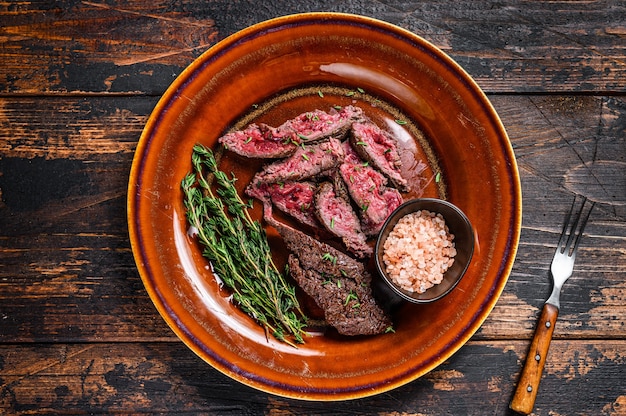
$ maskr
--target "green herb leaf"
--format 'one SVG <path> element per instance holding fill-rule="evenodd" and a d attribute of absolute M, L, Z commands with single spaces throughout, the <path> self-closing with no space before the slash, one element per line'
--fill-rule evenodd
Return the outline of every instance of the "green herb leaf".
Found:
<path fill-rule="evenodd" d="M 329 253 L 325 253 L 321 256 L 323 260 L 331 262 L 334 266 L 335 265 L 337 261 L 337 257 L 332 255 Z"/>

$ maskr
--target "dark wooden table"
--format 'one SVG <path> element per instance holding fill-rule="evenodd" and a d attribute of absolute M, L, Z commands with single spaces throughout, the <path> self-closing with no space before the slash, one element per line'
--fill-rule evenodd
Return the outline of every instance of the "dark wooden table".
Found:
<path fill-rule="evenodd" d="M 549 265 L 564 216 L 576 192 L 598 201 L 584 237 L 573 276 L 563 289 L 561 311 L 535 409 L 537 415 L 626 415 L 626 5 L 620 1 L 473 1 L 327 0 L 261 2 L 221 0 L 197 1 L 32 1 L 0 2 L 0 414 L 81 414 L 122 413 L 270 415 L 312 414 L 441 415 L 506 415 L 541 307 L 550 291 Z M 517 157 L 523 191 L 523 226 L 517 259 L 507 285 L 493 312 L 475 336 L 448 361 L 427 375 L 391 392 L 355 401 L 323 403 L 290 400 L 256 391 L 229 379 L 199 359 L 176 338 L 154 308 L 140 280 L 130 248 L 126 219 L 126 189 L 133 153 L 148 116 L 164 90 L 189 63 L 221 39 L 256 22 L 281 15 L 310 11 L 341 11 L 371 16 L 402 26 L 439 46 L 464 67 L 487 93 L 507 129 Z"/>

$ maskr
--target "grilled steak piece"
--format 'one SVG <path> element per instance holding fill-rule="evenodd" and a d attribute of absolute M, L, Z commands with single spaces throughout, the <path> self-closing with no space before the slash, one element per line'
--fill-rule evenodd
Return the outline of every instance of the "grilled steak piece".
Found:
<path fill-rule="evenodd" d="M 284 158 L 294 153 L 299 144 L 322 140 L 330 137 L 343 139 L 353 123 L 364 119 L 363 112 L 359 107 L 347 106 L 338 111 L 332 108 L 329 113 L 319 110 L 304 113 L 284 123 L 278 127 L 272 127 L 265 124 L 251 124 L 246 129 L 229 133 L 218 139 L 226 148 L 240 155 L 251 158 Z"/>
<path fill-rule="evenodd" d="M 313 182 L 287 182 L 283 184 L 270 184 L 260 183 L 256 185 L 250 184 L 246 189 L 246 194 L 250 196 L 258 199 L 265 203 L 271 202 L 281 211 L 289 215 L 304 224 L 314 227 L 321 227 L 317 219 L 314 206 L 314 198 L 317 187 Z"/>
<path fill-rule="evenodd" d="M 332 138 L 325 141 L 308 145 L 304 145 L 298 146 L 297 150 L 288 158 L 266 165 L 261 171 L 256 174 L 252 180 L 252 184 L 256 185 L 264 183 L 283 183 L 289 181 L 297 181 L 307 179 L 317 175 L 322 172 L 338 166 L 343 161 L 344 151 L 340 141 Z"/>
<path fill-rule="evenodd" d="M 362 108 L 351 106 L 347 106 L 338 111 L 333 108 L 327 113 L 320 110 L 316 110 L 304 113 L 284 123 L 277 129 L 281 132 L 290 132 L 295 133 L 295 141 L 299 143 L 316 141 L 332 137 L 339 139 L 343 139 L 353 123 L 364 119 Z"/>
<path fill-rule="evenodd" d="M 368 273 L 363 264 L 344 253 L 325 243 L 323 243 L 304 233 L 277 221 L 272 217 L 264 219 L 277 230 L 285 242 L 289 250 L 297 256 L 303 268 L 315 270 L 324 275 L 331 276 L 343 276 L 348 277 L 362 284 L 369 285 L 371 281 L 371 275 Z"/>
<path fill-rule="evenodd" d="M 315 195 L 315 213 L 318 219 L 325 228 L 332 234 L 341 238 L 348 250 L 360 258 L 364 258 L 371 255 L 373 251 L 372 247 L 367 244 L 365 235 L 362 231 L 359 219 L 352 207 L 349 200 L 343 198 L 336 193 L 333 185 L 329 182 L 323 182 L 319 186 Z"/>
<path fill-rule="evenodd" d="M 286 157 L 294 153 L 297 147 L 298 143 L 294 141 L 294 133 L 289 131 L 282 131 L 264 124 L 251 124 L 245 130 L 228 133 L 217 140 L 224 145 L 227 149 L 245 157 L 254 158 L 281 158 Z"/>
<path fill-rule="evenodd" d="M 396 140 L 388 133 L 370 121 L 362 122 L 353 123 L 349 140 L 353 148 L 362 159 L 369 162 L 381 172 L 398 188 L 404 191 L 409 191 L 408 181 L 403 178 L 400 172 L 401 160 L 398 152 Z"/>
<path fill-rule="evenodd" d="M 326 275 L 318 272 L 314 269 L 304 269 L 296 256 L 290 255 L 288 262 L 290 274 L 298 284 L 315 302 L 323 310 L 326 322 L 337 330 L 340 334 L 352 336 L 359 335 L 371 335 L 383 333 L 392 324 L 390 319 L 378 305 L 372 295 L 370 286 L 361 284 L 351 278 L 344 276 Z"/>
<path fill-rule="evenodd" d="M 362 224 L 363 231 L 370 235 L 377 234 L 387 218 L 403 201 L 399 192 L 394 188 L 385 187 L 387 180 L 381 173 L 362 160 L 347 141 L 343 145 L 345 154 L 343 163 L 339 167 L 340 174 L 346 185 L 350 196 L 361 210 Z"/>
<path fill-rule="evenodd" d="M 400 206 L 403 202 L 402 196 L 396 189 L 383 186 L 379 189 L 379 193 L 375 195 L 372 201 L 377 201 L 374 205 L 374 210 L 379 209 L 380 213 L 373 215 L 373 211 L 369 211 L 371 207 L 366 210 L 370 213 L 368 215 L 364 215 L 364 219 L 362 221 L 362 228 L 364 233 L 370 237 L 379 233 L 386 219 L 391 215 L 394 210 Z M 375 222 L 371 219 L 372 217 L 377 218 L 384 218 L 379 222 Z"/>
<path fill-rule="evenodd" d="M 290 273 L 299 285 L 315 302 L 323 310 L 327 323 L 336 328 L 341 335 L 367 335 L 383 333 L 392 325 L 391 320 L 375 300 L 371 289 L 372 277 L 363 264 L 329 245 L 319 241 L 306 234 L 276 220 L 270 215 L 264 219 L 279 232 L 291 253 L 289 259 Z"/>

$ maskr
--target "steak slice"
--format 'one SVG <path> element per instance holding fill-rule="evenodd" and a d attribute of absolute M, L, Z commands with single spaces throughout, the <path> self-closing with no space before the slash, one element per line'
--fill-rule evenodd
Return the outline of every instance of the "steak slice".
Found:
<path fill-rule="evenodd" d="M 322 225 L 332 234 L 341 238 L 347 249 L 358 257 L 363 258 L 370 256 L 373 252 L 373 248 L 366 243 L 366 236 L 361 229 L 360 221 L 357 215 L 354 211 L 349 200 L 343 198 L 336 193 L 333 185 L 329 182 L 324 182 L 319 185 L 314 199 L 315 203 L 315 214 Z"/>
<path fill-rule="evenodd" d="M 397 146 L 397 141 L 388 133 L 370 121 L 353 123 L 349 140 L 353 148 L 363 160 L 368 161 L 388 178 L 394 186 L 403 191 L 409 191 L 408 181 L 400 174 L 401 161 Z"/>
<path fill-rule="evenodd" d="M 250 184 L 246 189 L 246 194 L 250 196 L 258 199 L 265 203 L 269 201 L 281 211 L 296 219 L 302 223 L 316 228 L 320 227 L 315 211 L 314 202 L 314 198 L 317 188 L 316 183 L 306 182 L 287 182 L 283 184 L 268 184 L 260 183 L 256 185 Z"/>
<path fill-rule="evenodd" d="M 384 218 L 379 222 L 372 221 L 370 216 L 364 216 L 362 223 L 363 232 L 367 235 L 372 236 L 379 233 L 387 218 L 391 215 L 394 210 L 400 206 L 403 202 L 401 194 L 394 188 L 384 187 L 384 186 L 380 188 L 379 193 L 373 198 L 376 202 L 377 209 L 380 209 L 381 215 L 376 214 L 376 217 Z"/>
<path fill-rule="evenodd" d="M 228 133 L 217 140 L 226 147 L 226 149 L 245 157 L 254 158 L 281 158 L 289 156 L 295 152 L 299 142 L 294 141 L 295 134 L 290 131 L 280 131 L 264 124 L 251 124 L 244 130 Z"/>
<path fill-rule="evenodd" d="M 340 141 L 332 138 L 325 141 L 308 145 L 304 145 L 298 146 L 297 150 L 290 156 L 286 159 L 274 162 L 265 166 L 261 171 L 256 174 L 252 180 L 252 184 L 273 183 L 283 183 L 289 181 L 298 181 L 310 178 L 317 175 L 322 172 L 338 166 L 343 161 L 344 151 Z"/>
<path fill-rule="evenodd" d="M 328 113 L 320 110 L 316 110 L 303 113 L 293 119 L 287 121 L 276 129 L 283 134 L 292 133 L 296 134 L 295 141 L 299 143 L 316 141 L 332 137 L 339 139 L 344 139 L 353 122 L 359 121 L 365 119 L 361 108 L 353 106 L 347 106 L 338 111 L 332 108 Z"/>
<path fill-rule="evenodd" d="M 219 138 L 218 141 L 228 149 L 242 156 L 253 158 L 283 158 L 289 156 L 295 152 L 299 144 L 317 141 L 331 137 L 340 139 L 344 138 L 353 123 L 364 119 L 363 111 L 359 107 L 347 106 L 338 111 L 332 108 L 329 113 L 319 110 L 303 113 L 277 127 L 272 127 L 262 123 L 249 125 L 246 129 L 229 133 Z"/>
<path fill-rule="evenodd" d="M 369 285 L 365 286 L 346 276 L 325 275 L 313 269 L 304 269 L 296 256 L 291 254 L 288 261 L 290 274 L 305 293 L 307 293 L 323 311 L 326 322 L 341 334 L 350 336 L 379 334 L 385 332 L 392 324 L 390 319 L 375 301 Z"/>
<path fill-rule="evenodd" d="M 385 187 L 387 180 L 381 173 L 362 160 L 347 141 L 343 144 L 345 154 L 343 163 L 339 167 L 340 174 L 345 183 L 351 197 L 360 209 L 363 230 L 370 235 L 376 234 L 390 214 L 403 202 L 402 195 L 394 188 Z"/>
<path fill-rule="evenodd" d="M 369 285 L 371 282 L 371 276 L 365 268 L 363 264 L 344 253 L 325 243 L 321 242 L 310 236 L 287 225 L 277 221 L 272 216 L 264 219 L 277 230 L 285 242 L 289 250 L 297 256 L 303 268 L 315 270 L 320 273 L 327 276 L 341 276 L 348 277 L 356 281 L 360 284 Z"/>

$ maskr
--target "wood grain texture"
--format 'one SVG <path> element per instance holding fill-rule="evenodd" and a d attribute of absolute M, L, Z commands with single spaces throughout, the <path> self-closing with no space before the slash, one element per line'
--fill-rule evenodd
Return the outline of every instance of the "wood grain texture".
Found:
<path fill-rule="evenodd" d="M 201 2 L 136 1 L 131 2 L 73 1 L 68 0 L 51 3 L 41 0 L 10 4 L 0 9 L 0 58 L 0 93 L 38 94 L 81 93 L 117 93 L 162 94 L 169 84 L 191 61 L 221 39 L 254 23 L 287 14 L 311 11 L 334 11 L 360 14 L 388 21 L 423 37 L 447 52 L 476 79 L 487 92 L 625 92 L 626 86 L 626 5 L 614 0 L 550 2 L 511 0 L 505 2 L 471 1 L 440 2 L 434 1 L 410 2 L 401 0 L 345 1 L 324 0 L 273 2 L 268 3 L 219 1 Z"/>
<path fill-rule="evenodd" d="M 534 409 L 534 415 L 626 415 L 626 138 L 626 4 L 612 0 L 525 1 L 521 0 L 489 1 L 326 0 L 266 2 L 211 0 L 206 1 L 34 0 L 0 3 L 0 413 L 10 415 L 42 414 L 311 415 L 366 414 L 383 416 L 462 415 L 514 415 L 508 408 L 543 304 L 551 290 L 549 267 L 564 217 L 575 194 L 582 194 L 597 202 L 580 247 L 573 275 L 563 287 L 559 316 Z M 254 23 L 282 15 L 309 11 L 333 11 L 362 14 L 396 24 L 429 40 L 453 57 L 486 90 L 510 137 L 520 171 L 524 204 L 520 246 L 508 284 L 491 314 L 471 340 L 444 364 L 420 379 L 385 394 L 364 399 L 335 403 L 301 402 L 268 395 L 234 382 L 204 363 L 175 337 L 151 302 L 138 275 L 129 244 L 126 220 L 126 190 L 132 157 L 144 125 L 162 93 L 187 65 L 218 41 Z"/>
<path fill-rule="evenodd" d="M 127 343 L 0 345 L 0 368 L 2 372 L 0 383 L 0 408 L 11 409 L 17 414 L 36 412 L 51 414 L 83 413 L 86 408 L 92 413 L 128 413 L 131 408 L 134 413 L 231 415 L 271 415 L 294 414 L 320 415 L 363 414 L 386 416 L 409 415 L 513 415 L 507 408 L 518 368 L 527 346 L 526 342 L 470 342 L 448 361 L 426 376 L 388 393 L 368 398 L 351 401 L 323 403 L 305 402 L 268 395 L 234 382 L 202 362 L 181 343 Z M 554 415 L 553 409 L 569 409 L 568 416 L 602 414 L 616 416 L 622 414 L 626 403 L 620 374 L 626 367 L 626 362 L 622 353 L 626 347 L 623 341 L 606 342 L 601 344 L 587 341 L 554 341 L 535 409 L 534 415 Z M 586 388 L 590 384 L 601 384 L 607 387 L 602 391 Z M 578 394 L 563 395 L 564 389 Z"/>

